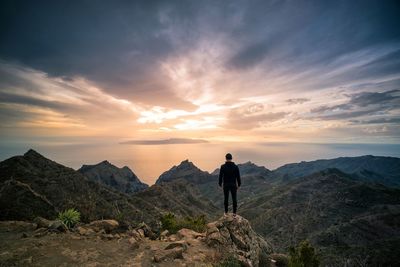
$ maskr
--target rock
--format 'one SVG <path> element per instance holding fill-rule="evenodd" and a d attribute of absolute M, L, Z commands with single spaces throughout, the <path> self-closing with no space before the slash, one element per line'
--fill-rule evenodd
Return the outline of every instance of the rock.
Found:
<path fill-rule="evenodd" d="M 154 262 L 160 263 L 159 262 L 177 259 L 182 259 L 184 250 L 182 247 L 176 247 L 171 249 L 165 250 L 157 250 L 153 258 Z"/>
<path fill-rule="evenodd" d="M 205 235 L 201 233 L 199 233 L 193 230 L 184 228 L 178 231 L 177 234 L 176 234 L 179 239 L 184 239 L 186 240 L 191 239 L 195 239 L 199 237 L 204 237 Z"/>
<path fill-rule="evenodd" d="M 164 230 L 163 233 L 162 231 L 159 237 L 159 239 L 163 241 L 164 240 L 166 240 L 169 233 L 169 231 L 168 230 Z"/>
<path fill-rule="evenodd" d="M 140 239 L 144 238 L 145 237 L 144 230 L 142 229 L 138 229 L 137 232 L 139 235 Z"/>
<path fill-rule="evenodd" d="M 131 237 L 128 241 L 131 247 L 131 248 L 135 249 L 139 248 L 139 243 L 135 238 Z"/>
<path fill-rule="evenodd" d="M 37 228 L 49 228 L 49 227 L 51 223 L 51 221 L 46 219 L 42 217 L 35 217 L 34 222 L 35 223 L 37 224 Z"/>
<path fill-rule="evenodd" d="M 176 241 L 178 242 L 174 242 L 167 245 L 164 249 L 166 250 L 173 249 L 179 247 L 183 249 L 183 251 L 186 251 L 188 246 L 186 241 Z"/>
<path fill-rule="evenodd" d="M 107 233 L 109 233 L 119 227 L 119 223 L 115 220 L 98 220 L 90 223 L 90 225 L 94 231 L 99 232 L 102 230 L 103 230 Z"/>
<path fill-rule="evenodd" d="M 48 233 L 48 229 L 46 228 L 39 228 L 37 229 L 36 229 L 33 236 L 36 237 L 41 237 L 47 234 Z"/>
<path fill-rule="evenodd" d="M 128 235 L 132 237 L 137 240 L 139 240 L 143 238 L 140 233 L 136 230 L 132 230 L 128 232 Z M 144 236 L 144 233 L 143 234 Z"/>
<path fill-rule="evenodd" d="M 55 221 L 51 221 L 48 227 L 49 230 L 54 231 L 64 232 L 68 231 L 68 229 L 67 227 L 62 221 L 58 220 L 53 220 Z"/>
<path fill-rule="evenodd" d="M 101 237 L 103 239 L 110 240 L 114 239 L 114 236 L 111 234 L 102 234 Z"/>
<path fill-rule="evenodd" d="M 219 248 L 232 254 L 237 256 L 243 266 L 268 266 L 270 262 L 268 255 L 272 253 L 272 247 L 263 239 L 257 234 L 254 231 L 247 220 L 242 217 L 237 215 L 235 218 L 231 215 L 225 217 L 221 217 L 218 221 L 208 224 L 205 238 L 206 242 L 209 246 Z"/>
<path fill-rule="evenodd" d="M 167 241 L 171 242 L 175 242 L 177 240 L 177 236 L 175 234 L 171 234 L 173 235 L 168 236 Z"/>
<path fill-rule="evenodd" d="M 142 229 L 145 237 L 147 237 L 153 240 L 154 240 L 158 237 L 156 235 L 151 229 L 148 225 L 143 222 L 139 224 L 137 228 L 140 229 Z"/>

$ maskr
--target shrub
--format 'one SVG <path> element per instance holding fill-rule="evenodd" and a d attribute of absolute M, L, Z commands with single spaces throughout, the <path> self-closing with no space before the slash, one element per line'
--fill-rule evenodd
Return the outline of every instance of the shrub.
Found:
<path fill-rule="evenodd" d="M 305 240 L 301 242 L 300 243 L 296 248 L 292 247 L 289 250 L 289 267 L 318 267 L 320 263 L 319 260 L 318 256 L 316 255 L 315 250 L 309 242 L 309 241 Z"/>
<path fill-rule="evenodd" d="M 238 259 L 231 255 L 224 259 L 219 263 L 214 267 L 241 267 L 241 265 Z"/>
<path fill-rule="evenodd" d="M 176 233 L 177 231 L 177 221 L 175 215 L 172 213 L 167 213 L 160 219 L 162 228 L 163 230 L 167 230 L 171 233 Z"/>
<path fill-rule="evenodd" d="M 206 223 L 205 216 L 203 215 L 195 217 L 190 217 L 190 216 L 183 218 L 185 219 L 178 218 L 172 213 L 167 213 L 160 219 L 162 227 L 163 230 L 167 230 L 171 233 L 175 233 L 181 229 L 184 228 L 191 229 L 195 231 L 200 232 L 204 231 L 206 227 Z"/>
<path fill-rule="evenodd" d="M 69 209 L 59 213 L 58 215 L 58 219 L 64 223 L 68 228 L 71 228 L 75 226 L 80 220 L 80 212 L 79 212 L 73 208 L 72 208 L 70 209 Z"/>

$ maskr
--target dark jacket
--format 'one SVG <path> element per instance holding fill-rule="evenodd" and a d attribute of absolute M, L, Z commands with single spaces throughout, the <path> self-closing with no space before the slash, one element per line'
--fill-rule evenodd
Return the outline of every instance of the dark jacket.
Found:
<path fill-rule="evenodd" d="M 219 186 L 222 186 L 223 183 L 224 186 L 232 186 L 236 187 L 237 186 L 241 187 L 241 181 L 239 169 L 237 165 L 233 162 L 231 162 L 227 161 L 225 164 L 221 165 L 219 176 Z"/>

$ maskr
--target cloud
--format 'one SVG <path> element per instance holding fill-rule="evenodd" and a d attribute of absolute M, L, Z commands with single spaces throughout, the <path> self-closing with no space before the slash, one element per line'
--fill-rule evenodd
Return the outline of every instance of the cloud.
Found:
<path fill-rule="evenodd" d="M 317 114 L 314 118 L 320 119 L 331 120 L 339 120 L 344 119 L 344 120 L 368 115 L 381 114 L 388 114 L 389 111 L 394 110 L 400 110 L 400 90 L 389 90 L 391 91 L 379 92 L 364 92 L 348 95 L 350 98 L 346 103 L 330 106 L 325 105 L 317 107 L 311 109 L 311 114 Z"/>
<path fill-rule="evenodd" d="M 240 130 L 249 130 L 260 127 L 269 123 L 282 119 L 289 113 L 285 112 L 266 112 L 268 113 L 263 112 L 264 106 L 258 103 L 259 104 L 248 104 L 241 107 L 231 109 L 228 114 L 226 127 L 228 128 Z"/>
<path fill-rule="evenodd" d="M 120 142 L 120 144 L 135 145 L 160 145 L 179 144 L 195 144 L 208 143 L 208 141 L 207 140 L 199 139 L 177 138 L 169 138 L 171 139 L 155 140 L 132 140 L 128 141 Z"/>
<path fill-rule="evenodd" d="M 290 98 L 292 99 L 287 99 L 286 102 L 290 104 L 302 104 L 311 100 L 307 98 Z"/>

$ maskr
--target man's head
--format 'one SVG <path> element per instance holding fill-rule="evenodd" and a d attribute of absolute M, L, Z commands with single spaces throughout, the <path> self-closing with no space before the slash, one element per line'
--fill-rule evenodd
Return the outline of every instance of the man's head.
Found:
<path fill-rule="evenodd" d="M 227 161 L 231 161 L 232 159 L 232 155 L 229 153 L 227 153 L 225 157 Z"/>

